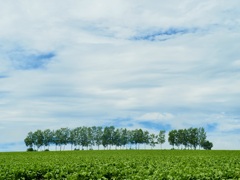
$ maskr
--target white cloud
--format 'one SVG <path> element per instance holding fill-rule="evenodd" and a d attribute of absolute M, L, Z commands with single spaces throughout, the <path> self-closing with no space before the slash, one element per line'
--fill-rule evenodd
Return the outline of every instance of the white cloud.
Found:
<path fill-rule="evenodd" d="M 169 113 L 162 113 L 154 112 L 152 113 L 148 113 L 144 114 L 137 118 L 137 120 L 138 120 L 142 121 L 140 120 L 147 121 L 145 120 L 150 121 L 154 121 L 159 122 L 168 120 L 173 118 L 175 116 Z"/>
<path fill-rule="evenodd" d="M 4 124 L 4 132 L 6 136 L 10 127 L 9 123 L 20 122 L 29 128 L 14 135 L 9 141 L 20 141 L 28 129 L 39 127 L 43 128 L 47 127 L 56 128 L 60 126 L 91 125 L 96 124 L 101 125 L 115 123 L 114 119 L 129 118 L 134 127 L 144 127 L 140 122 L 146 120 L 156 123 L 170 124 L 172 128 L 187 128 L 191 126 L 203 126 L 209 124 L 217 124 L 212 133 L 228 132 L 233 136 L 238 129 L 239 117 L 239 92 L 240 88 L 239 59 L 239 13 L 238 1 L 215 0 L 207 2 L 191 1 L 175 1 L 163 2 L 155 1 L 149 2 L 137 1 L 86 1 L 33 1 L 25 0 L 17 2 L 11 0 L 1 4 L 0 11 L 0 75 L 6 78 L 0 78 L 0 122 Z M 26 54 L 26 58 L 34 52 L 48 53 L 52 52 L 56 55 L 45 67 L 25 70 L 16 69 L 10 60 L 10 56 L 20 49 Z M 226 111 L 226 116 L 218 118 L 213 115 Z M 156 36 L 153 42 L 143 38 L 150 35 Z M 173 33 L 179 31 L 183 29 L 184 33 Z M 122 125 L 129 124 L 124 121 Z M 172 28 L 172 32 L 167 34 Z M 133 37 L 143 37 L 139 39 Z"/>

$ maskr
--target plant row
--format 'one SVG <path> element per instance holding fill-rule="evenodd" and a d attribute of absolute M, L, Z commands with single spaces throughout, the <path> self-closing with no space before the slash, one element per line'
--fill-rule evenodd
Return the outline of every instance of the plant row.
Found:
<path fill-rule="evenodd" d="M 0 179 L 8 180 L 15 179 L 29 179 L 33 180 L 46 179 L 78 180 L 91 179 L 105 180 L 110 179 L 114 180 L 129 179 L 140 180 L 144 179 L 153 180 L 157 179 L 161 180 L 200 179 L 212 179 L 216 180 L 229 179 L 240 179 L 240 151 L 173 151 L 169 150 L 159 151 L 150 150 L 126 151 L 120 150 L 118 151 L 72 151 L 29 153 L 24 152 L 18 153 L 1 153 L 0 156 L 1 160 L 0 165 Z"/>

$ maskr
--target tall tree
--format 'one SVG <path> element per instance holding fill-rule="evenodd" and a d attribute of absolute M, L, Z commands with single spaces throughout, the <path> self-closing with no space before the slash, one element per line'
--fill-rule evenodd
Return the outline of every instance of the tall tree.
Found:
<path fill-rule="evenodd" d="M 129 148 L 132 149 L 132 145 L 135 143 L 134 138 L 133 134 L 134 136 L 134 131 L 132 130 L 127 130 L 128 138 L 128 140 Z"/>
<path fill-rule="evenodd" d="M 76 127 L 76 128 L 71 131 L 73 131 L 73 135 L 74 137 L 73 136 L 74 141 L 73 139 L 74 143 L 75 149 L 82 149 L 80 148 L 82 140 L 81 137 L 82 139 L 81 135 L 82 127 Z"/>
<path fill-rule="evenodd" d="M 38 130 L 33 133 L 33 134 L 35 141 L 36 142 L 34 142 L 37 147 L 38 151 L 39 149 L 39 148 L 43 146 L 44 136 L 43 137 L 43 132 L 40 130 Z"/>
<path fill-rule="evenodd" d="M 105 149 L 107 147 L 108 150 L 109 145 L 113 144 L 112 143 L 112 131 L 110 127 L 106 126 L 104 129 L 102 139 L 102 143 Z"/>
<path fill-rule="evenodd" d="M 157 142 L 156 138 L 157 140 L 157 135 L 156 135 L 152 133 L 151 135 L 150 133 L 150 140 L 149 138 L 151 148 L 153 149 L 157 143 Z"/>
<path fill-rule="evenodd" d="M 183 129 L 183 133 L 182 131 L 183 135 L 182 133 L 183 138 L 183 142 L 182 142 L 185 148 L 185 149 L 189 148 L 190 143 L 189 142 L 189 134 L 188 136 L 189 133 L 187 129 Z"/>
<path fill-rule="evenodd" d="M 150 142 L 150 136 L 148 131 L 146 131 L 148 130 L 144 131 L 143 136 L 143 142 L 146 150 L 146 144 L 147 146 Z"/>
<path fill-rule="evenodd" d="M 135 146 L 136 149 L 139 149 L 140 144 L 142 144 L 144 140 L 143 137 L 143 133 L 142 129 L 137 129 L 133 130 L 133 139 Z"/>
<path fill-rule="evenodd" d="M 165 143 L 165 130 L 160 130 L 159 134 L 158 135 L 157 141 L 160 145 L 162 150 L 162 144 Z"/>
<path fill-rule="evenodd" d="M 60 152 L 62 149 L 61 134 L 61 132 L 62 134 L 61 129 L 56 129 L 58 130 L 54 131 L 53 137 L 54 135 L 53 141 L 56 146 L 56 150 L 57 150 L 57 146 L 61 147 L 60 148 Z"/>
<path fill-rule="evenodd" d="M 77 144 L 75 142 L 75 129 L 70 129 L 72 130 L 68 130 L 70 131 L 69 134 L 69 142 L 71 146 L 71 151 L 73 149 L 73 145 Z"/>
<path fill-rule="evenodd" d="M 99 149 L 99 147 L 102 143 L 102 138 L 103 134 L 102 127 L 98 126 L 96 129 L 96 131 L 95 142 L 98 147 L 98 151 Z"/>
<path fill-rule="evenodd" d="M 47 129 L 43 131 L 43 145 L 46 147 L 47 146 L 49 150 L 49 147 L 52 142 L 53 136 L 53 132 L 49 129 Z"/>
<path fill-rule="evenodd" d="M 199 127 L 201 128 L 198 128 L 198 141 L 199 149 L 204 146 L 204 142 L 206 141 L 206 136 L 207 138 L 205 130 L 203 127 Z"/>
<path fill-rule="evenodd" d="M 184 143 L 184 130 L 183 129 L 179 129 L 177 132 L 177 144 L 181 145 L 181 147 Z"/>
<path fill-rule="evenodd" d="M 169 133 L 169 135 L 168 140 L 169 144 L 173 146 L 173 150 L 174 148 L 174 147 L 177 143 L 177 130 L 171 130 Z"/>
<path fill-rule="evenodd" d="M 90 133 L 88 131 L 88 127 L 87 127 L 84 126 L 80 128 L 80 135 L 81 143 L 80 141 L 82 148 L 85 147 L 88 149 L 88 147 L 90 143 L 89 139 L 89 135 Z"/>
<path fill-rule="evenodd" d="M 62 131 L 61 138 L 61 142 L 64 146 L 63 145 L 63 149 L 65 149 L 65 146 L 69 143 L 70 133 L 70 129 L 66 127 L 67 128 L 61 128 L 61 133 Z"/>
<path fill-rule="evenodd" d="M 109 128 L 110 142 L 110 146 L 111 144 L 110 148 L 111 150 L 111 146 L 115 145 L 114 144 L 114 135 L 115 127 L 114 126 L 110 126 Z"/>
<path fill-rule="evenodd" d="M 96 144 L 97 128 L 96 126 L 92 126 L 91 129 L 92 133 L 91 146 L 95 146 Z"/>
<path fill-rule="evenodd" d="M 95 146 L 94 135 L 94 131 L 93 127 L 88 127 L 87 129 L 87 133 L 88 137 L 87 135 L 88 140 L 87 141 L 89 147 L 90 145 L 90 149 L 93 149 L 94 144 Z"/>
<path fill-rule="evenodd" d="M 118 149 L 116 148 L 121 146 L 121 134 L 120 129 L 116 129 L 113 133 L 113 144 L 115 145 L 115 149 Z"/>
<path fill-rule="evenodd" d="M 188 129 L 189 133 L 189 140 L 191 147 L 193 147 L 195 150 L 198 145 L 199 140 L 198 139 L 198 129 L 196 128 L 192 128 L 192 127 Z"/>
<path fill-rule="evenodd" d="M 33 133 L 31 132 L 29 132 L 27 136 L 24 140 L 26 146 L 30 148 L 33 148 L 34 144 L 34 140 Z"/>
<path fill-rule="evenodd" d="M 122 129 L 123 128 L 121 128 L 120 132 L 121 130 L 121 135 L 120 139 L 121 143 L 121 146 L 125 147 L 127 145 L 128 141 L 128 136 L 127 129 L 126 128 Z"/>

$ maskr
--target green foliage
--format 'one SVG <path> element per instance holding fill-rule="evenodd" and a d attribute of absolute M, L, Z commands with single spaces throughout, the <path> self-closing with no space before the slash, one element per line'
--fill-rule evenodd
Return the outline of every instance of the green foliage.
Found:
<path fill-rule="evenodd" d="M 190 151 L 150 150 L 127 151 L 119 150 L 116 151 L 112 150 L 107 151 L 101 150 L 99 151 L 87 151 L 35 152 L 29 153 L 25 152 L 19 153 L 0 153 L 0 179 L 68 179 L 72 180 L 85 179 L 97 179 L 101 180 L 110 179 L 130 179 L 147 179 L 151 180 L 156 179 L 166 179 L 164 180 L 173 179 L 240 179 L 240 151 Z"/>
<path fill-rule="evenodd" d="M 161 145 L 161 150 L 162 148 L 162 144 L 165 143 L 165 130 L 160 130 L 157 138 L 158 143 Z"/>
<path fill-rule="evenodd" d="M 165 131 L 160 131 L 161 135 L 157 142 L 155 140 L 158 136 L 151 134 L 147 131 L 143 131 L 142 129 L 128 130 L 126 128 L 122 128 L 118 129 L 113 126 L 107 126 L 103 128 L 99 126 L 88 127 L 82 126 L 84 127 L 79 127 L 72 129 L 66 128 L 62 128 L 52 131 L 49 129 L 43 130 L 45 131 L 38 130 L 34 132 L 29 132 L 27 136 L 24 140 L 27 147 L 39 150 L 40 146 L 42 151 L 43 149 L 49 149 L 50 145 L 53 144 L 56 146 L 56 151 L 59 147 L 60 151 L 65 149 L 64 148 L 67 144 L 71 145 L 71 150 L 76 149 L 92 149 L 97 146 L 98 150 L 101 145 L 106 149 L 111 149 L 112 146 L 115 146 L 116 149 L 120 149 L 130 147 L 131 150 L 132 145 L 135 145 L 135 149 L 140 149 L 140 144 L 145 144 L 145 148 L 148 143 L 153 147 L 158 143 L 161 143 L 161 146 L 165 141 Z"/>
<path fill-rule="evenodd" d="M 35 150 L 31 147 L 26 150 L 29 152 L 33 151 Z"/>
<path fill-rule="evenodd" d="M 42 130 L 38 130 L 34 132 L 29 132 L 27 136 L 24 140 L 27 147 L 39 150 L 48 149 L 50 149 L 50 144 L 55 144 L 56 149 L 64 150 L 66 145 L 71 145 L 71 149 L 92 149 L 95 147 L 99 148 L 101 145 L 105 149 L 111 149 L 114 145 L 116 149 L 123 149 L 127 148 L 132 149 L 139 149 L 143 144 L 146 150 L 146 145 L 150 145 L 152 149 L 157 145 L 155 144 L 160 144 L 160 149 L 165 142 L 165 130 L 160 130 L 157 135 L 141 129 L 129 130 L 125 128 L 115 128 L 114 126 L 98 127 L 94 126 L 90 127 L 83 126 L 72 129 L 66 128 L 61 128 L 54 131 L 47 129 L 43 131 Z M 209 141 L 206 141 L 206 133 L 204 128 L 191 128 L 186 129 L 172 130 L 168 133 L 168 141 L 173 147 L 177 146 L 178 148 L 184 146 L 186 150 L 187 148 L 196 149 L 198 145 L 199 148 L 210 149 L 213 145 L 209 142 L 211 144 L 205 144 Z M 135 148 L 131 147 L 134 146 Z"/>
<path fill-rule="evenodd" d="M 208 141 L 204 141 L 203 144 L 203 148 L 206 150 L 212 150 L 210 149 L 214 146 L 213 145 L 212 143 Z"/>
<path fill-rule="evenodd" d="M 206 133 L 203 127 L 199 128 L 192 128 L 192 127 L 187 129 L 171 130 L 169 133 L 168 141 L 170 145 L 172 145 L 174 150 L 174 146 L 176 146 L 179 148 L 180 146 L 184 146 L 185 148 L 185 149 L 189 148 L 197 150 L 196 149 L 198 145 L 200 150 L 200 148 L 202 148 L 206 149 L 211 150 L 212 146 L 214 145 L 212 143 L 206 140 Z M 207 149 L 206 147 L 206 142 L 210 143 L 208 147 Z M 210 147 L 211 145 L 211 148 Z"/>

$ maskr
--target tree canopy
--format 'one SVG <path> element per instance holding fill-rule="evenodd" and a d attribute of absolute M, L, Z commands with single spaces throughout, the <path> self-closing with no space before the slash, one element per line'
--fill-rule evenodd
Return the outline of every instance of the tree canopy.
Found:
<path fill-rule="evenodd" d="M 139 129 L 130 130 L 125 128 L 116 128 L 113 126 L 109 126 L 103 127 L 99 126 L 95 126 L 89 127 L 83 126 L 71 129 L 66 127 L 55 130 L 45 129 L 47 130 L 39 130 L 39 129 L 34 132 L 29 132 L 24 140 L 27 147 L 38 150 L 41 149 L 49 149 L 50 145 L 55 145 L 55 149 L 64 150 L 66 145 L 70 145 L 72 149 L 93 149 L 95 148 L 100 149 L 100 146 L 106 149 L 135 149 L 146 148 L 146 144 L 153 148 L 158 144 L 160 145 L 161 149 L 166 140 L 165 137 L 166 130 L 160 130 L 158 134 L 151 133 L 145 130 Z M 168 141 L 170 145 L 178 147 L 178 148 L 184 146 L 185 149 L 190 148 L 195 150 L 197 146 L 204 149 L 211 149 L 213 145 L 212 143 L 206 140 L 206 133 L 204 128 L 190 128 L 188 129 L 171 130 L 168 135 Z"/>
<path fill-rule="evenodd" d="M 213 146 L 214 145 L 210 142 L 206 140 L 206 133 L 203 127 L 197 128 L 191 128 L 193 127 L 186 129 L 171 130 L 169 133 L 168 142 L 174 147 L 172 148 L 177 147 L 183 149 L 184 146 L 184 149 L 196 149 L 197 147 L 205 149 L 211 149 Z"/>

